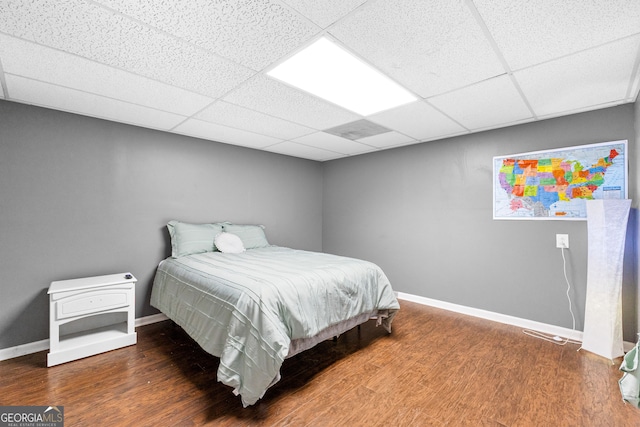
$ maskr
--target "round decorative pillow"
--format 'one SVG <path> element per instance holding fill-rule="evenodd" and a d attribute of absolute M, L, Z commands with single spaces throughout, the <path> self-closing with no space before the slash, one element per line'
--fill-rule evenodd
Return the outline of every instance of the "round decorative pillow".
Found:
<path fill-rule="evenodd" d="M 226 232 L 222 232 L 215 237 L 214 242 L 218 250 L 224 253 L 239 253 L 246 252 L 242 241 L 239 236 Z"/>

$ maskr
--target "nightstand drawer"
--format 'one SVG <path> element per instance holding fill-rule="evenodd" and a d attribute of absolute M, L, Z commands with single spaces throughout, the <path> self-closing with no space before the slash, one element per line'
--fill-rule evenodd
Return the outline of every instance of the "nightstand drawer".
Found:
<path fill-rule="evenodd" d="M 124 289 L 108 290 L 95 291 L 77 295 L 57 302 L 56 307 L 57 318 L 62 319 L 86 314 L 129 306 L 131 303 L 131 296 L 132 292 Z"/>

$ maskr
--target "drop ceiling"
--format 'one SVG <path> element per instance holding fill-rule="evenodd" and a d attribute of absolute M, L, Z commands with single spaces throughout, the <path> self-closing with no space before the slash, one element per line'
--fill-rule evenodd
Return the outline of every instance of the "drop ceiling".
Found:
<path fill-rule="evenodd" d="M 640 1 L 634 0 L 423 0 L 247 0 L 243 1 L 103 0 L 0 0 L 0 99 L 50 108 L 199 138 L 314 160 L 323 161 L 634 102 L 640 87 Z M 368 116 L 359 115 L 267 76 L 267 71 L 322 37 L 328 38 L 395 81 L 417 97 L 417 101 Z M 382 129 L 382 133 L 356 135 L 361 127 Z"/>

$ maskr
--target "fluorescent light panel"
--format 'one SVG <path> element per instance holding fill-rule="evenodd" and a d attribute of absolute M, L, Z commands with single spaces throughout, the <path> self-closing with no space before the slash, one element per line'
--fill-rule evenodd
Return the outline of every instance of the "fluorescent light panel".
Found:
<path fill-rule="evenodd" d="M 416 101 L 416 97 L 408 91 L 375 69 L 326 38 L 321 38 L 271 70 L 267 74 L 272 77 L 364 116 Z"/>

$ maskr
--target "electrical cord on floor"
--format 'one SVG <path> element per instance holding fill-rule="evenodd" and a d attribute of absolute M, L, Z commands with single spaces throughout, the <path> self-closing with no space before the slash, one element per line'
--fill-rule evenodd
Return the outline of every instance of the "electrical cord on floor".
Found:
<path fill-rule="evenodd" d="M 577 344 L 581 344 L 581 342 L 576 340 L 572 340 L 568 338 L 562 338 L 557 335 L 553 336 L 548 335 L 540 332 L 528 329 L 524 329 L 523 332 L 527 335 L 540 339 L 551 342 L 557 345 L 565 345 L 568 343 Z M 575 330 L 575 317 L 572 308 L 572 302 L 570 296 L 571 285 L 568 278 L 566 268 L 566 260 L 563 247 L 561 250 L 563 261 L 563 267 L 564 275 L 567 286 L 566 294 L 569 306 L 569 310 L 572 318 L 572 330 L 576 331 Z"/>

